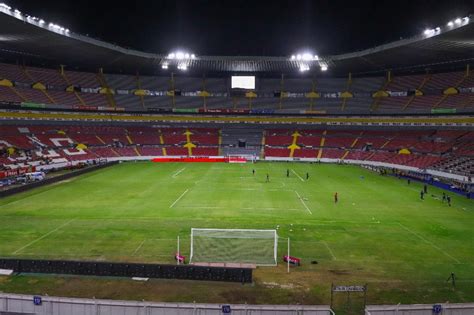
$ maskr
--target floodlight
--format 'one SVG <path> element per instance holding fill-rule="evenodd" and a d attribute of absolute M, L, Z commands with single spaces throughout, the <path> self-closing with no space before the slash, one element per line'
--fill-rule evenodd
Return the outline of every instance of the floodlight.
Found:
<path fill-rule="evenodd" d="M 457 24 L 461 24 L 462 22 L 461 18 L 456 18 L 454 22 Z"/>
<path fill-rule="evenodd" d="M 307 61 L 312 59 L 312 55 L 308 53 L 304 53 L 302 56 L 302 59 Z"/>
<path fill-rule="evenodd" d="M 435 30 L 436 32 L 440 32 L 441 28 L 440 30 L 440 27 L 436 27 Z"/>
<path fill-rule="evenodd" d="M 308 65 L 304 64 L 301 64 L 299 70 L 301 71 L 299 72 L 304 72 L 309 70 L 310 69 Z"/>
<path fill-rule="evenodd" d="M 185 58 L 187 59 L 191 58 L 190 57 L 189 53 L 185 53 Z"/>
<path fill-rule="evenodd" d="M 453 21 L 449 21 L 447 24 L 447 26 L 452 27 L 454 25 Z"/>
<path fill-rule="evenodd" d="M 318 55 L 314 55 L 314 58 L 313 59 L 317 61 L 318 59 L 319 61 L 319 56 Z"/>
<path fill-rule="evenodd" d="M 170 53 L 168 56 L 168 59 L 174 59 L 175 58 L 175 54 L 174 53 Z"/>
<path fill-rule="evenodd" d="M 298 54 L 296 57 L 297 60 L 301 60 L 302 57 L 301 54 Z"/>
<path fill-rule="evenodd" d="M 321 67 L 321 71 L 327 71 L 328 69 L 327 65 L 322 65 Z"/>
<path fill-rule="evenodd" d="M 469 17 L 464 17 L 463 19 L 466 23 L 469 22 Z"/>
<path fill-rule="evenodd" d="M 177 52 L 176 54 L 176 58 L 179 59 L 184 59 L 184 53 L 182 52 Z"/>
<path fill-rule="evenodd" d="M 191 59 L 195 59 L 196 55 L 195 57 L 195 54 L 191 54 Z"/>
<path fill-rule="evenodd" d="M 295 60 L 296 58 L 295 54 L 294 56 L 293 54 L 291 57 L 291 60 Z"/>
<path fill-rule="evenodd" d="M 168 64 L 167 63 L 163 63 L 161 67 L 163 69 L 168 69 Z"/>
<path fill-rule="evenodd" d="M 429 35 L 431 34 L 432 30 L 431 29 L 427 29 L 424 31 L 424 35 L 428 36 Z"/>

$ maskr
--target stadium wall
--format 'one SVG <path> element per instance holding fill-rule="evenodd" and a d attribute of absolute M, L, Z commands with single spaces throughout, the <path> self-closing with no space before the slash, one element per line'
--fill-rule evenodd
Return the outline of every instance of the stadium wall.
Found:
<path fill-rule="evenodd" d="M 175 279 L 208 281 L 220 281 L 229 282 L 248 283 L 252 283 L 252 269 L 245 268 L 216 267 L 189 265 L 174 265 L 106 262 L 88 261 L 45 260 L 28 259 L 0 258 L 0 268 L 13 271 L 19 273 L 32 273 L 65 274 L 93 276 L 116 277 L 126 277 L 130 278 L 134 277 L 147 278 Z"/>
<path fill-rule="evenodd" d="M 365 315 L 431 315 L 435 314 L 464 315 L 470 315 L 474 314 L 474 303 L 456 303 L 450 304 L 446 303 L 444 304 L 422 304 L 400 305 L 372 305 L 366 306 L 365 311 Z"/>
<path fill-rule="evenodd" d="M 49 315 L 61 315 L 65 314 L 72 315 L 113 315 L 117 314 L 128 315 L 156 315 L 160 314 L 175 315 L 192 315 L 196 314 L 205 315 L 213 315 L 222 314 L 223 305 L 215 304 L 185 303 L 159 303 L 131 301 L 122 301 L 95 299 L 90 299 L 68 298 L 44 296 L 36 297 L 37 303 L 41 297 L 41 305 L 34 305 L 35 296 L 30 295 L 4 294 L 0 293 L 0 313 L 5 312 L 12 312 L 24 314 Z M 229 305 L 231 310 L 231 314 L 242 315 L 252 314 L 255 315 L 286 315 L 290 314 L 309 315 L 327 315 L 334 314 L 328 305 L 323 305 L 256 305 L 238 304 L 236 305 Z"/>
<path fill-rule="evenodd" d="M 91 167 L 76 171 L 62 175 L 52 178 L 48 178 L 44 180 L 17 187 L 2 191 L 0 191 L 0 197 L 4 197 L 29 190 L 35 188 L 54 183 L 84 174 L 93 171 L 103 168 L 108 167 L 117 163 L 112 161 L 112 162 Z M 55 168 L 59 168 L 58 164 L 51 164 L 49 169 Z M 36 169 L 39 171 L 46 169 L 46 168 L 37 167 Z M 68 165 L 62 166 L 64 167 Z M 74 164 L 80 164 L 79 163 Z"/>
<path fill-rule="evenodd" d="M 300 158 L 278 157 L 266 157 L 265 160 L 268 161 L 282 161 L 305 162 L 316 162 L 320 161 L 323 163 L 339 163 L 343 162 L 345 164 L 363 165 L 379 167 L 394 168 L 399 170 L 416 172 L 429 174 L 434 176 L 457 180 L 463 182 L 467 182 L 466 176 L 459 175 L 428 169 L 425 170 L 414 167 L 406 166 L 397 164 L 393 164 L 381 162 L 372 161 L 354 160 L 346 160 L 323 158 L 319 159 L 315 158 Z"/>
<path fill-rule="evenodd" d="M 319 159 L 315 158 L 300 158 L 278 157 L 266 157 L 264 161 L 278 161 L 303 162 L 314 163 L 320 161 L 323 163 L 338 163 L 343 162 L 344 164 L 365 165 L 370 166 L 392 168 L 405 171 L 410 171 L 422 173 L 424 172 L 433 176 L 456 180 L 462 182 L 467 182 L 466 176 L 459 175 L 428 169 L 425 170 L 414 167 L 407 166 L 374 161 L 352 160 L 344 160 L 324 158 Z M 106 158 L 107 162 L 120 162 L 122 161 L 127 162 L 136 161 L 150 161 L 157 156 L 133 156 L 131 157 L 116 157 Z M 67 165 L 71 165 L 71 163 L 63 163 L 60 165 L 55 164 L 44 166 L 39 166 L 35 168 L 38 170 L 45 170 L 53 168 L 64 167 Z M 86 162 L 87 160 L 82 161 L 76 161 L 72 162 L 73 165 Z M 178 158 L 181 156 L 166 156 L 170 158 Z M 256 160 L 259 160 L 258 156 Z"/>

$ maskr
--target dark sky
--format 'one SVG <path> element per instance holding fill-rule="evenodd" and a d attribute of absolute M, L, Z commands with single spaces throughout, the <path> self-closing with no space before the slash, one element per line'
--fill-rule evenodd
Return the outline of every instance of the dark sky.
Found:
<path fill-rule="evenodd" d="M 360 50 L 421 33 L 425 28 L 438 26 L 457 16 L 461 17 L 474 12 L 474 0 L 393 0 L 389 1 L 377 0 L 365 1 L 349 0 L 345 1 L 335 0 L 270 1 L 224 0 L 192 1 L 172 0 L 127 1 L 131 6 L 123 5 L 117 0 L 115 5 L 111 5 L 112 1 L 22 0 L 4 0 L 11 6 L 19 9 L 24 13 L 36 16 L 65 27 L 75 32 L 136 49 L 150 52 L 167 53 L 178 48 L 185 48 L 199 55 L 244 55 L 287 56 L 306 48 L 318 54 L 334 54 Z"/>

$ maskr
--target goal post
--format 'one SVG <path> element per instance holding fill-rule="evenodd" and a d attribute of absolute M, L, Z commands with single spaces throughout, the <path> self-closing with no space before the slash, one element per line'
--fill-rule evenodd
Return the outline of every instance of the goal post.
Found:
<path fill-rule="evenodd" d="M 211 229 L 191 228 L 191 235 L 190 263 L 230 263 L 253 264 L 260 266 L 277 266 L 277 259 L 278 236 L 276 230 L 237 229 Z"/>

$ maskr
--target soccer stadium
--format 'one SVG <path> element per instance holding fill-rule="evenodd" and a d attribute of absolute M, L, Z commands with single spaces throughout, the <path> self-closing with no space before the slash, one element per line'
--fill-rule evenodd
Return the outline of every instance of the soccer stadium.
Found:
<path fill-rule="evenodd" d="M 287 55 L 278 55 L 268 46 L 265 54 L 247 55 L 245 48 L 232 55 L 169 47 L 168 51 L 146 52 L 67 28 L 27 7 L 16 8 L 13 3 L 0 3 L 0 314 L 75 315 L 102 314 L 267 314 L 474 315 L 474 117 L 474 17 L 467 13 L 445 20 L 432 18 L 432 26 L 406 37 L 340 53 L 319 53 L 317 48 L 290 51 Z"/>

